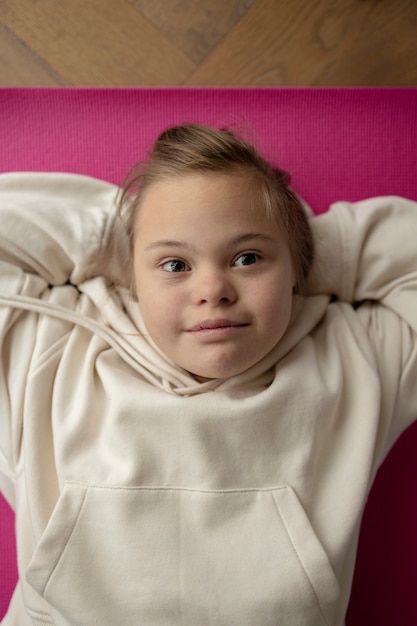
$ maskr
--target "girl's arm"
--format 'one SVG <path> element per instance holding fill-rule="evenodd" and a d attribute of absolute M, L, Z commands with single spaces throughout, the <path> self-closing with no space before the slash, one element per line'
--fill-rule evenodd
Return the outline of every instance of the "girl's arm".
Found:
<path fill-rule="evenodd" d="M 64 285 L 68 282 L 78 285 L 90 274 L 89 259 L 99 247 L 111 212 L 116 189 L 113 185 L 82 176 L 59 174 L 0 174 L 0 461 L 0 489 L 13 506 L 13 486 L 19 473 L 23 408 L 25 395 L 26 380 L 37 336 L 38 315 L 13 306 L 13 301 L 28 298 L 56 300 L 49 286 Z"/>
<path fill-rule="evenodd" d="M 417 319 L 415 314 L 417 279 L 417 202 L 397 197 L 381 197 L 354 203 L 340 202 L 333 205 L 328 212 L 311 220 L 315 239 L 317 256 L 309 283 L 309 292 L 331 294 L 344 301 L 354 303 L 370 300 L 381 302 L 404 318 L 417 331 Z"/>
<path fill-rule="evenodd" d="M 385 452 L 404 429 L 417 418 L 417 202 L 397 197 L 382 197 L 355 203 L 340 202 L 332 206 L 329 212 L 312 220 L 317 256 L 308 286 L 310 293 L 324 293 L 334 295 L 337 299 L 355 305 L 345 314 L 353 315 L 362 322 L 372 347 L 376 370 L 381 382 L 381 449 Z"/>
<path fill-rule="evenodd" d="M 24 271 L 36 274 L 50 285 L 60 285 L 69 281 L 77 285 L 89 276 L 89 259 L 99 247 L 103 238 L 109 214 L 113 209 L 116 187 L 106 182 L 79 175 L 50 173 L 13 173 L 0 175 L 0 260 L 19 268 Z M 2 282 L 1 289 L 7 288 Z"/>

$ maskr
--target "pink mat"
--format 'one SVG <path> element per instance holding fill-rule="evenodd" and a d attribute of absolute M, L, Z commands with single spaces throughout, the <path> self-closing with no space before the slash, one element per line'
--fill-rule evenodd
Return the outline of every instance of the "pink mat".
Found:
<path fill-rule="evenodd" d="M 131 163 L 143 158 L 157 133 L 168 125 L 190 121 L 238 127 L 254 138 L 265 156 L 291 172 L 295 189 L 306 199 L 317 213 L 324 211 L 335 200 L 357 200 L 375 195 L 398 194 L 417 200 L 417 89 L 311 89 L 232 89 L 0 89 L 0 171 L 65 171 L 86 174 L 119 184 Z M 398 442 L 381 469 L 369 500 L 362 527 L 359 555 L 347 622 L 347 626 L 415 626 L 417 619 L 417 480 L 415 453 L 417 449 L 417 423 Z M 0 618 L 4 613 L 16 578 L 12 518 L 4 503 L 0 503 L 1 552 L 0 557 Z"/>

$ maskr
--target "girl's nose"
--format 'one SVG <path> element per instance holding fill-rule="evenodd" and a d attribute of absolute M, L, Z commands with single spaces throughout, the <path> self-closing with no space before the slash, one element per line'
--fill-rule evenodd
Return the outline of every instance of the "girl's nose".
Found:
<path fill-rule="evenodd" d="M 237 297 L 237 292 L 232 282 L 225 272 L 212 270 L 207 272 L 201 273 L 195 276 L 195 281 L 193 293 L 193 298 L 195 303 L 200 304 L 206 303 L 215 306 L 220 303 L 227 304 L 235 302 Z"/>

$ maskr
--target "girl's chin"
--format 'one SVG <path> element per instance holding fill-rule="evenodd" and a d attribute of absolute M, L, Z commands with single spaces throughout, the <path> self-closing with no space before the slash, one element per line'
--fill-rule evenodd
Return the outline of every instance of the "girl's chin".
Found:
<path fill-rule="evenodd" d="M 216 380 L 227 379 L 238 375 L 248 368 L 234 367 L 236 368 L 228 368 L 224 371 L 219 369 L 213 368 L 213 370 L 202 373 L 196 373 L 189 370 L 188 371 L 198 382 L 202 383 L 211 381 Z"/>

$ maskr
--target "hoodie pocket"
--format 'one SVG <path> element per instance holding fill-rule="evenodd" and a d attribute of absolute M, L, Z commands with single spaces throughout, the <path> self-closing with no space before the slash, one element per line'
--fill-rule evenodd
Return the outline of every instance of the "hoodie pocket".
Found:
<path fill-rule="evenodd" d="M 269 490 L 204 491 L 170 488 L 99 487 L 67 482 L 26 573 L 28 582 L 49 603 L 54 623 L 58 626 L 93 625 L 154 626 L 254 626 L 317 626 L 330 623 L 335 601 L 339 594 L 338 584 L 327 556 L 293 490 L 287 486 Z"/>

